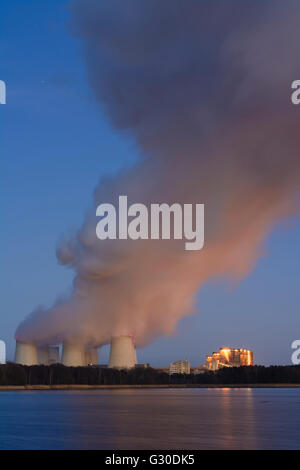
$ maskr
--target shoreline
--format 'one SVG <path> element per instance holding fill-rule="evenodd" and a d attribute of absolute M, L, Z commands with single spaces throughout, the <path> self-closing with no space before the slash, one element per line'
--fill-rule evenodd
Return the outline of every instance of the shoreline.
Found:
<path fill-rule="evenodd" d="M 66 385 L 31 385 L 13 386 L 15 385 L 7 386 L 0 386 L 0 391 L 48 391 L 71 390 L 104 390 L 140 389 L 171 389 L 194 388 L 210 388 L 219 389 L 230 388 L 234 389 L 239 388 L 300 388 L 300 384 L 290 384 L 273 383 L 269 384 L 178 384 L 134 385 Z"/>

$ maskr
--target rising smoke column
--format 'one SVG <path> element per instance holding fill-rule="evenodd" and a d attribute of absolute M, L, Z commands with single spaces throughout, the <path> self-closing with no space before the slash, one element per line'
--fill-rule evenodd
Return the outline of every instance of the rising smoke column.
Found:
<path fill-rule="evenodd" d="M 157 336 L 172 334 L 179 319 L 193 312 L 195 294 L 207 280 L 219 276 L 240 279 L 250 271 L 261 254 L 263 241 L 275 224 L 299 210 L 300 159 L 299 109 L 290 102 L 290 85 L 300 74 L 298 51 L 300 36 L 300 6 L 298 1 L 254 0 L 191 0 L 184 2 L 180 0 L 101 0 L 75 1 L 72 6 L 72 32 L 82 39 L 91 84 L 96 98 L 113 127 L 135 139 L 141 154 L 141 161 L 135 168 L 112 179 L 101 181 L 94 192 L 93 206 L 83 225 L 73 237 L 60 243 L 56 254 L 60 263 L 73 269 L 75 274 L 72 294 L 64 299 L 59 299 L 51 309 L 37 309 L 19 326 L 16 336 L 23 341 L 51 342 L 80 338 L 92 344 L 104 344 L 114 335 L 134 334 L 138 345 L 147 343 Z M 198 252 L 186 252 L 182 241 L 101 241 L 96 238 L 95 208 L 102 202 L 116 203 L 120 194 L 128 195 L 128 203 L 205 203 L 205 248 Z"/>

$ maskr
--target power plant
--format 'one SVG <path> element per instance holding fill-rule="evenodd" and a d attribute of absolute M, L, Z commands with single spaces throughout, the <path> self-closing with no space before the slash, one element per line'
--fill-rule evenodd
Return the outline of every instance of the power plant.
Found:
<path fill-rule="evenodd" d="M 134 368 L 137 362 L 136 350 L 131 336 L 120 336 L 114 337 L 111 340 L 110 354 L 108 368 L 124 369 L 129 369 Z"/>
<path fill-rule="evenodd" d="M 59 346 L 49 346 L 49 364 L 55 364 L 60 362 L 60 359 Z"/>
<path fill-rule="evenodd" d="M 98 365 L 98 347 L 90 343 L 86 344 L 82 341 L 75 341 L 65 340 L 62 345 L 62 356 L 60 362 L 60 346 L 56 345 L 37 345 L 32 342 L 23 342 L 16 339 L 15 362 L 16 363 L 28 366 L 40 364 L 43 365 L 49 365 L 59 363 L 69 367 L 88 366 L 93 366 Z M 199 368 L 200 372 L 207 370 L 215 371 L 223 367 L 232 367 L 249 366 L 253 365 L 253 351 L 240 348 L 236 348 L 222 347 L 218 352 L 214 352 L 210 355 L 206 356 L 206 363 Z M 137 363 L 136 348 L 131 335 L 119 335 L 111 338 L 108 368 L 119 369 L 130 369 L 142 366 Z M 169 370 L 169 374 L 190 374 L 191 370 L 189 361 L 179 361 L 170 364 Z"/>
<path fill-rule="evenodd" d="M 98 364 L 98 349 L 95 347 L 86 347 L 85 352 L 85 364 L 88 365 L 93 365 Z"/>
<path fill-rule="evenodd" d="M 39 346 L 38 349 L 38 363 L 44 365 L 48 365 L 50 364 L 49 351 L 49 346 Z"/>
<path fill-rule="evenodd" d="M 38 346 L 34 343 L 29 343 L 23 342 L 16 340 L 15 363 L 26 365 L 34 365 L 38 364 L 45 365 L 49 365 L 61 362 L 64 366 L 89 366 L 98 364 L 98 349 L 96 346 L 86 345 L 82 342 L 77 342 L 65 340 L 62 345 L 62 356 L 60 362 L 59 346 L 52 346 L 46 345 Z M 127 369 L 134 368 L 137 363 L 136 349 L 131 336 L 120 336 L 111 338 L 110 357 L 108 367 L 119 369 Z"/>
<path fill-rule="evenodd" d="M 66 341 L 63 342 L 62 357 L 62 364 L 66 366 L 84 366 L 86 365 L 85 358 L 85 347 L 83 343 L 78 343 Z"/>
<path fill-rule="evenodd" d="M 16 341 L 15 360 L 16 363 L 29 366 L 38 364 L 38 354 L 37 347 L 35 343 L 29 343 L 18 341 Z"/>
<path fill-rule="evenodd" d="M 59 346 L 50 346 L 47 345 L 43 346 L 39 346 L 38 349 L 38 364 L 49 365 L 61 362 L 60 361 Z"/>

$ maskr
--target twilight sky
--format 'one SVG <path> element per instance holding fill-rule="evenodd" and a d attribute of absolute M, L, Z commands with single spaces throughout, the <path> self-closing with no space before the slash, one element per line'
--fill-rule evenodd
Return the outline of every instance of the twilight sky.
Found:
<path fill-rule="evenodd" d="M 89 87 L 81 42 L 70 36 L 68 29 L 67 1 L 55 0 L 27 2 L 12 0 L 1 5 L 0 26 L 0 78 L 7 83 L 7 105 L 0 107 L 1 170 L 1 225 L 2 229 L 0 338 L 7 342 L 9 358 L 13 358 L 14 332 L 20 321 L 38 305 L 51 305 L 58 293 L 65 293 L 72 281 L 72 273 L 59 265 L 54 254 L 58 237 L 79 226 L 91 200 L 92 192 L 100 177 L 115 174 L 121 169 L 134 164 L 138 156 L 134 142 L 124 138 L 112 128 L 94 100 L 93 92 Z M 254 349 L 255 362 L 265 364 L 290 363 L 292 341 L 300 338 L 299 301 L 299 258 L 300 220 L 295 219 L 276 227 L 265 247 L 265 257 L 259 261 L 254 271 L 237 285 L 221 282 L 211 282 L 202 290 L 197 303 L 198 313 L 180 322 L 177 335 L 171 338 L 160 338 L 150 346 L 139 351 L 139 361 L 159 365 L 178 359 L 188 359 L 195 365 L 202 363 L 206 354 L 224 345 Z M 107 358 L 107 347 L 102 361 Z"/>

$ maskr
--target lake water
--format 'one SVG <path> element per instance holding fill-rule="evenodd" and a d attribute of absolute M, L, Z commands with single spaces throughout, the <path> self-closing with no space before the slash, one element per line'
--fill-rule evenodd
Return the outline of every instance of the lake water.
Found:
<path fill-rule="evenodd" d="M 154 449 L 300 449 L 300 389 L 165 389 L 66 391 L 44 391 L 0 392 L 0 449 Z"/>

